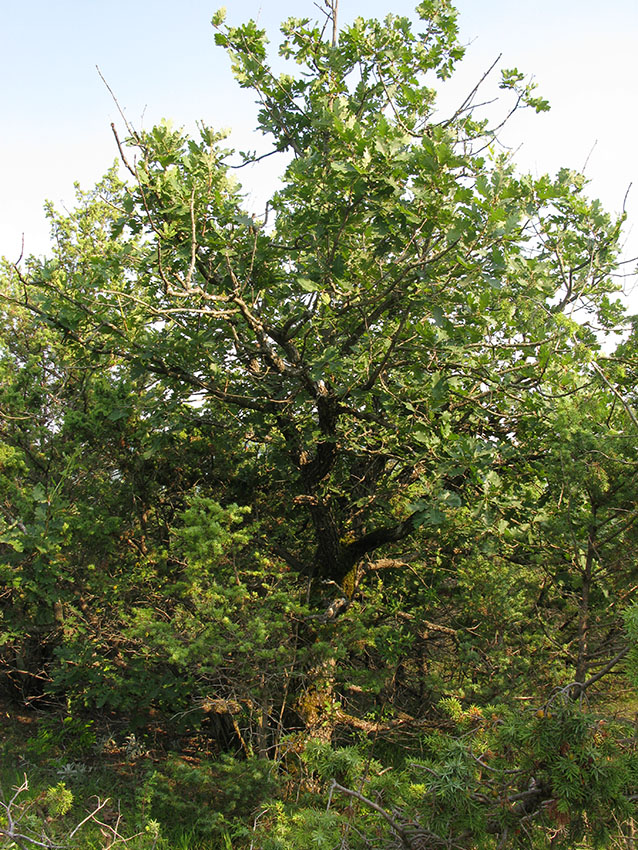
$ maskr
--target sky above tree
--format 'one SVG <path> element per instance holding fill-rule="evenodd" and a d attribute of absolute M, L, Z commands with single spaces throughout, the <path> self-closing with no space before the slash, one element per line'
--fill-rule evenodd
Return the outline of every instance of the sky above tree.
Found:
<path fill-rule="evenodd" d="M 35 0 L 27 5 L 11 4 L 3 11 L 4 48 L 0 60 L 0 109 L 4 119 L 0 173 L 0 252 L 15 260 L 20 253 L 23 232 L 26 253 L 45 253 L 48 228 L 41 210 L 46 198 L 57 206 L 72 205 L 74 180 L 87 187 L 97 180 L 118 155 L 109 124 L 123 125 L 118 110 L 97 71 L 98 65 L 130 123 L 148 127 L 164 117 L 192 129 L 199 118 L 213 126 L 233 128 L 232 143 L 239 148 L 267 149 L 267 141 L 253 133 L 255 111 L 251 95 L 235 86 L 225 53 L 214 46 L 210 18 L 217 4 L 202 0 L 187 0 L 177 11 L 170 0 L 114 0 L 108 4 L 78 0 L 63 0 L 56 4 Z M 499 0 L 458 0 L 461 39 L 468 44 L 467 57 L 441 96 L 441 113 L 456 105 L 500 53 L 500 67 L 516 67 L 535 77 L 540 93 L 553 105 L 550 113 L 538 116 L 530 111 L 514 121 L 501 140 L 515 151 L 520 167 L 533 173 L 554 172 L 562 166 L 585 170 L 591 181 L 590 194 L 601 198 L 607 210 L 621 211 L 628 188 L 625 257 L 638 255 L 638 175 L 634 145 L 638 127 L 635 81 L 638 76 L 638 8 L 632 0 L 615 0 L 604 6 L 592 0 L 540 0 L 532 6 Z M 321 17 L 320 5 L 282 0 L 276 4 L 255 0 L 233 0 L 227 4 L 231 24 L 255 17 L 276 43 L 279 22 L 290 15 Z M 413 15 L 413 3 L 408 0 L 342 0 L 339 11 L 342 26 L 358 15 L 382 17 L 389 13 Z M 274 186 L 283 163 L 270 160 L 265 168 L 243 175 L 250 202 L 258 212 Z M 497 93 L 486 83 L 486 99 Z"/>

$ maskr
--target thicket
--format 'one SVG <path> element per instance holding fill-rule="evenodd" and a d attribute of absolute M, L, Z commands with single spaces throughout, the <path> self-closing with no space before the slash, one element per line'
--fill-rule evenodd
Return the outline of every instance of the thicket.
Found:
<path fill-rule="evenodd" d="M 638 783 L 635 721 L 638 620 L 636 417 L 637 326 L 616 297 L 623 278 L 617 255 L 622 223 L 586 197 L 583 175 L 564 169 L 556 177 L 520 175 L 497 144 L 500 122 L 483 118 L 475 89 L 452 115 L 436 113 L 436 89 L 462 59 L 454 8 L 445 0 L 419 4 L 418 33 L 407 19 L 359 20 L 337 33 L 336 2 L 323 26 L 298 18 L 281 25 L 289 74 L 272 72 L 264 33 L 252 22 L 234 28 L 215 15 L 216 41 L 229 54 L 238 85 L 253 90 L 260 106 L 259 127 L 288 165 L 263 217 L 247 213 L 240 179 L 257 154 L 227 150 L 223 135 L 205 126 L 196 140 L 167 125 L 115 134 L 126 182 L 113 170 L 64 215 L 50 207 L 53 253 L 2 266 L 0 362 L 0 663 L 4 706 L 34 731 L 4 745 L 4 786 L 25 769 L 38 780 L 29 804 L 7 792 L 0 813 L 0 842 L 23 848 L 68 841 L 92 792 L 126 803 L 109 821 L 94 807 L 83 846 L 290 848 L 393 849 L 633 846 Z M 516 69 L 501 72 L 506 111 L 548 108 Z M 21 839 L 9 835 L 17 813 L 25 818 Z"/>

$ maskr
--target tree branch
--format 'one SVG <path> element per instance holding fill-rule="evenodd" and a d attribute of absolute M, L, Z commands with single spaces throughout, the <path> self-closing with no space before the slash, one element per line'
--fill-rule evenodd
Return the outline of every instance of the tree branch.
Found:
<path fill-rule="evenodd" d="M 399 837 L 405 850 L 413 850 L 414 845 L 407 832 L 389 813 L 376 803 L 358 792 L 344 787 L 332 779 L 331 791 L 335 790 L 347 796 L 357 799 L 365 805 L 382 816 Z"/>

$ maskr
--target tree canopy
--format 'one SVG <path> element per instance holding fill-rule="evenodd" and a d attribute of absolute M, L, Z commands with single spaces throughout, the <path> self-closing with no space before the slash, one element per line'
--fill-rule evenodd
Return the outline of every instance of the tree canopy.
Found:
<path fill-rule="evenodd" d="M 229 753 L 265 815 L 250 839 L 258 847 L 440 847 L 591 846 L 626 833 L 638 798 L 632 671 L 635 678 L 636 588 L 636 328 L 618 300 L 618 244 L 622 223 L 587 197 L 584 176 L 564 168 L 554 177 L 519 174 L 477 102 L 478 85 L 450 116 L 436 112 L 436 89 L 462 58 L 454 8 L 445 0 L 429 0 L 417 6 L 418 26 L 400 16 L 357 21 L 337 33 L 335 2 L 322 25 L 300 18 L 284 22 L 279 52 L 292 71 L 274 74 L 264 32 L 253 22 L 232 28 L 215 14 L 216 43 L 228 52 L 238 84 L 255 92 L 259 128 L 288 165 L 263 215 L 249 211 L 242 182 L 257 155 L 228 150 L 224 135 L 204 125 L 195 139 L 166 123 L 146 131 L 114 129 L 125 180 L 113 169 L 64 215 L 50 208 L 52 255 L 3 266 L 0 354 L 0 542 L 3 584 L 0 657 L 7 695 L 33 706 L 66 704 L 73 715 L 112 711 L 143 731 L 159 715 L 166 727 L 195 729 L 209 741 L 213 782 L 228 791 L 220 810 L 241 848 L 252 799 L 229 797 Z M 505 111 L 549 108 L 518 69 L 502 71 Z M 169 758 L 163 779 L 202 785 Z M 209 811 L 203 832 L 220 826 Z"/>

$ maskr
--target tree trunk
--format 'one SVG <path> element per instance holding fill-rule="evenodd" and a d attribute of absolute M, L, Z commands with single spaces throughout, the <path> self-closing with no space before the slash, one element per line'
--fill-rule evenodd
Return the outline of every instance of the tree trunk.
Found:
<path fill-rule="evenodd" d="M 297 709 L 304 722 L 307 736 L 328 743 L 332 740 L 336 715 L 334 709 L 334 681 L 336 662 L 334 658 L 328 658 L 309 671 L 307 677 L 309 684 L 306 690 L 298 700 Z"/>
<path fill-rule="evenodd" d="M 593 522 L 589 529 L 587 550 L 584 568 L 581 570 L 582 586 L 579 608 L 578 635 L 578 645 L 576 667 L 576 682 L 584 683 L 587 675 L 588 653 L 589 605 L 593 567 L 595 556 L 595 542 L 596 528 Z"/>

